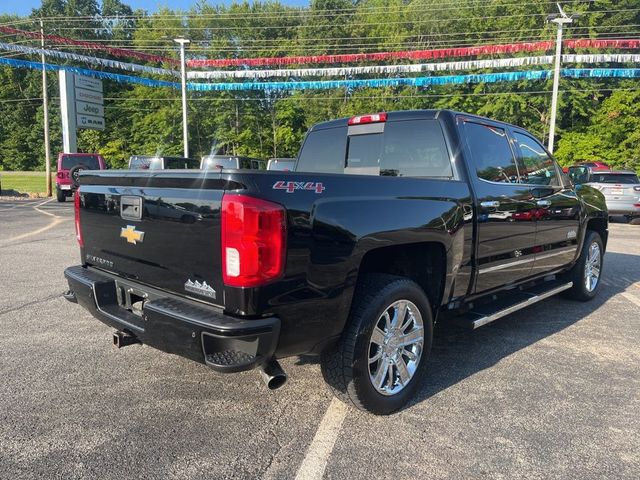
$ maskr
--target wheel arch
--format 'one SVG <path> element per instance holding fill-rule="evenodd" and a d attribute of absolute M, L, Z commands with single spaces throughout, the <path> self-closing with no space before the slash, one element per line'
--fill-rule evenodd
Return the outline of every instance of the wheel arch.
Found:
<path fill-rule="evenodd" d="M 606 249 L 608 237 L 608 221 L 606 218 L 598 217 L 592 217 L 587 221 L 586 230 L 590 231 L 594 231 L 598 233 L 602 240 L 604 248 Z"/>
<path fill-rule="evenodd" d="M 401 276 L 410 279 L 420 286 L 427 296 L 434 314 L 442 303 L 447 281 L 447 257 L 445 244 L 435 241 L 386 246 L 373 249 L 366 252 L 361 260 L 356 285 L 363 275 L 374 273 L 381 273 Z"/>

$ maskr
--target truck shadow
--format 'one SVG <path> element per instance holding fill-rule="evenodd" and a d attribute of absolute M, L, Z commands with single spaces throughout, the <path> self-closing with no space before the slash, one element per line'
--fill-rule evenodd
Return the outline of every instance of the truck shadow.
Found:
<path fill-rule="evenodd" d="M 410 407 L 485 369 L 490 368 L 504 358 L 543 339 L 555 334 L 576 323 L 595 312 L 614 296 L 640 280 L 640 256 L 608 252 L 605 257 L 604 278 L 598 297 L 589 302 L 578 302 L 556 297 L 514 313 L 495 322 L 474 331 L 470 331 L 448 324 L 437 324 L 434 334 L 434 340 L 429 362 L 427 374 L 422 386 L 415 398 L 406 408 Z"/>

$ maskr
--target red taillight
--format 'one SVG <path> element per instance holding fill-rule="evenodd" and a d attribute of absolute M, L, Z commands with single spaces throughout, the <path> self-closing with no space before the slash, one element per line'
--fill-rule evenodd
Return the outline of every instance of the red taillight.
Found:
<path fill-rule="evenodd" d="M 76 237 L 80 247 L 83 248 L 84 244 L 81 230 L 80 225 L 80 194 L 77 190 L 74 195 L 75 224 Z"/>
<path fill-rule="evenodd" d="M 351 117 L 348 121 L 348 125 L 356 125 L 373 123 L 377 123 L 386 122 L 387 118 L 387 112 L 380 112 L 382 113 L 363 115 Z"/>
<path fill-rule="evenodd" d="M 62 172 L 57 172 L 56 177 L 60 179 L 62 179 L 64 177 L 64 173 Z"/>
<path fill-rule="evenodd" d="M 284 262 L 286 235 L 285 209 L 281 205 L 244 195 L 228 194 L 223 197 L 221 211 L 222 257 L 223 265 L 223 280 L 226 285 L 241 287 L 253 287 L 264 284 L 281 276 L 284 271 Z"/>

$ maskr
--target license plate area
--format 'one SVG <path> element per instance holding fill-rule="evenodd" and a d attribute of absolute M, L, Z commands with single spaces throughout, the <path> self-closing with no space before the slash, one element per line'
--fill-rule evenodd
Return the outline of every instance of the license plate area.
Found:
<path fill-rule="evenodd" d="M 611 194 L 614 195 L 622 195 L 623 193 L 623 189 L 611 189 Z"/>
<path fill-rule="evenodd" d="M 63 190 L 71 190 L 71 185 L 60 185 L 60 189 Z"/>
<path fill-rule="evenodd" d="M 122 196 L 120 200 L 120 212 L 121 218 L 128 220 L 135 220 L 139 221 L 142 217 L 142 197 L 134 196 Z"/>

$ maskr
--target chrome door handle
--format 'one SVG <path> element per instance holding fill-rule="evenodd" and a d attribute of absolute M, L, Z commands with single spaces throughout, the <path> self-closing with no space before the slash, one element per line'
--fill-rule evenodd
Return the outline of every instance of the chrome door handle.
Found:
<path fill-rule="evenodd" d="M 500 206 L 500 202 L 498 201 L 484 201 L 479 205 L 484 208 L 496 208 Z"/>
<path fill-rule="evenodd" d="M 537 200 L 536 204 L 541 207 L 546 207 L 551 206 L 551 201 L 547 200 Z"/>

